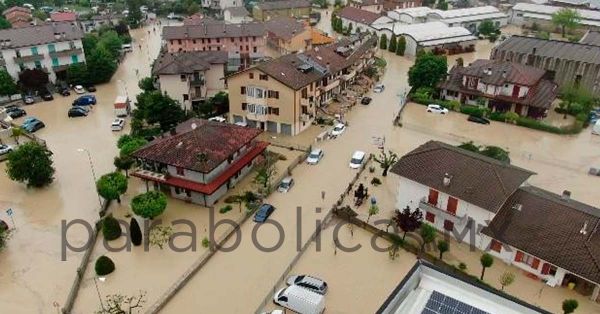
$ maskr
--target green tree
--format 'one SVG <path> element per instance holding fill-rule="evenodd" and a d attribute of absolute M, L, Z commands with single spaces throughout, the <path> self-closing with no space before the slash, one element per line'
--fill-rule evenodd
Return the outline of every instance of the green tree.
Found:
<path fill-rule="evenodd" d="M 565 37 L 566 29 L 574 29 L 580 25 L 581 17 L 579 13 L 575 10 L 567 8 L 563 8 L 552 14 L 552 23 L 557 26 L 561 28 L 562 36 Z"/>
<path fill-rule="evenodd" d="M 336 24 L 337 32 L 339 33 L 343 33 L 343 22 L 341 18 L 337 18 L 336 20 Z"/>
<path fill-rule="evenodd" d="M 12 26 L 8 20 L 2 16 L 0 16 L 0 29 L 10 29 Z"/>
<path fill-rule="evenodd" d="M 493 257 L 490 254 L 486 253 L 485 253 L 481 256 L 480 261 L 480 262 L 482 266 L 482 272 L 480 278 L 480 280 L 483 280 L 486 268 L 488 268 L 492 266 L 494 261 Z"/>
<path fill-rule="evenodd" d="M 438 240 L 437 246 L 439 253 L 439 259 L 442 260 L 443 258 L 443 254 L 448 251 L 449 251 L 450 247 L 448 242 L 444 240 L 440 240 L 439 242 Z"/>
<path fill-rule="evenodd" d="M 345 33 L 346 33 L 346 35 L 352 34 L 353 26 L 353 24 L 351 23 L 349 23 L 347 29 Z"/>
<path fill-rule="evenodd" d="M 23 128 L 19 127 L 13 127 L 11 132 L 11 136 L 15 141 L 18 146 L 19 144 L 19 138 L 24 135 L 25 132 Z"/>
<path fill-rule="evenodd" d="M 117 239 L 121 236 L 122 232 L 122 230 L 118 220 L 113 217 L 111 213 L 102 220 L 102 232 L 104 237 L 107 241 L 111 241 Z"/>
<path fill-rule="evenodd" d="M 437 9 L 445 11 L 448 10 L 448 2 L 444 0 L 438 0 L 436 7 Z"/>
<path fill-rule="evenodd" d="M 150 125 L 158 123 L 163 131 L 167 131 L 174 127 L 185 119 L 185 114 L 179 103 L 168 96 L 163 94 L 159 91 L 153 91 L 151 92 L 144 92 L 138 95 L 137 98 L 136 108 L 133 113 L 134 118 L 143 120 Z"/>
<path fill-rule="evenodd" d="M 99 38 L 97 34 L 93 33 L 89 33 L 85 34 L 82 40 L 82 44 L 87 59 L 91 54 L 96 48 L 98 44 Z"/>
<path fill-rule="evenodd" d="M 95 266 L 95 271 L 98 276 L 103 276 L 107 275 L 111 273 L 115 270 L 115 265 L 113 261 L 108 257 L 103 255 L 99 257 L 96 261 Z"/>
<path fill-rule="evenodd" d="M 187 9 L 187 13 L 188 15 L 192 15 L 200 11 L 200 7 L 197 3 L 193 3 L 189 5 Z"/>
<path fill-rule="evenodd" d="M 141 229 L 137 221 L 134 217 L 131 217 L 130 222 L 130 236 L 131 240 L 135 247 L 141 245 L 143 236 L 142 235 Z"/>
<path fill-rule="evenodd" d="M 96 50 L 100 48 L 104 48 L 111 55 L 113 59 L 117 59 L 119 57 L 122 45 L 122 41 L 117 32 L 111 29 L 110 31 L 106 31 L 101 35 L 97 45 Z"/>
<path fill-rule="evenodd" d="M 581 110 L 584 112 L 588 112 L 593 104 L 594 99 L 592 95 L 585 89 L 574 85 L 575 84 L 567 84 L 562 87 L 560 91 L 560 97 L 562 101 L 559 106 L 564 110 L 564 118 L 566 118 L 567 114 L 575 114 L 580 113 L 573 110 L 578 104 L 582 106 Z"/>
<path fill-rule="evenodd" d="M 67 69 L 67 80 L 70 84 L 77 85 L 84 85 L 89 83 L 89 77 L 87 69 L 87 65 L 82 62 L 81 63 L 77 63 L 69 65 Z"/>
<path fill-rule="evenodd" d="M 397 48 L 397 39 L 395 34 L 392 34 L 388 48 L 389 51 L 392 52 L 396 52 Z"/>
<path fill-rule="evenodd" d="M 380 49 L 384 50 L 387 49 L 387 37 L 385 33 L 383 33 L 380 38 Z"/>
<path fill-rule="evenodd" d="M 420 235 L 422 240 L 421 247 L 421 251 L 424 252 L 425 248 L 426 245 L 433 242 L 435 239 L 437 235 L 437 231 L 432 225 L 425 223 L 424 222 L 421 226 L 420 231 Z"/>
<path fill-rule="evenodd" d="M 505 287 L 511 285 L 515 280 L 515 274 L 511 272 L 507 271 L 506 270 L 501 276 L 499 280 L 501 285 L 501 290 L 503 291 Z"/>
<path fill-rule="evenodd" d="M 1 226 L 0 227 L 0 253 L 7 245 L 7 243 L 10 238 L 12 235 L 13 230 L 8 228 L 7 226 L 6 228 Z"/>
<path fill-rule="evenodd" d="M 406 47 L 406 40 L 404 36 L 400 36 L 398 39 L 397 44 L 396 55 L 404 56 Z"/>
<path fill-rule="evenodd" d="M 567 299 L 563 301 L 562 305 L 562 309 L 564 314 L 569 314 L 574 312 L 578 307 L 578 301 L 574 299 Z"/>
<path fill-rule="evenodd" d="M 386 177 L 389 169 L 389 168 L 395 164 L 397 160 L 398 156 L 397 154 L 391 151 L 388 151 L 382 150 L 379 156 L 375 156 L 374 158 L 375 162 L 379 163 L 381 167 L 383 170 L 382 176 Z"/>
<path fill-rule="evenodd" d="M 496 28 L 497 29 L 494 24 L 491 20 L 483 20 L 478 27 L 478 32 L 483 35 L 486 36 L 488 36 L 496 32 Z"/>
<path fill-rule="evenodd" d="M 480 149 L 480 147 L 476 145 L 475 145 L 473 141 L 467 141 L 469 142 L 465 142 L 457 146 L 457 147 L 474 152 L 479 153 Z"/>
<path fill-rule="evenodd" d="M 430 52 L 422 53 L 418 55 L 413 66 L 409 70 L 408 77 L 409 75 L 409 84 L 414 88 L 426 87 L 431 88 L 435 88 L 438 83 L 444 79 L 447 74 L 447 61 L 446 56 L 437 56 Z"/>
<path fill-rule="evenodd" d="M 19 91 L 18 87 L 11 76 L 10 75 L 6 70 L 0 70 L 0 95 L 12 95 L 18 93 Z"/>
<path fill-rule="evenodd" d="M 134 152 L 142 147 L 148 143 L 144 138 L 136 137 L 132 137 L 132 139 L 123 144 L 121 148 L 120 149 L 120 156 L 123 157 L 127 157 L 131 155 Z"/>
<path fill-rule="evenodd" d="M 41 21 L 47 21 L 45 20 L 49 18 L 49 15 L 45 12 L 40 10 L 36 10 L 32 12 L 32 16 L 35 18 L 39 19 Z"/>
<path fill-rule="evenodd" d="M 123 155 L 125 156 L 116 156 L 113 163 L 116 168 L 121 171 L 125 171 L 125 176 L 128 177 L 128 171 L 132 168 L 135 163 L 135 161 L 132 157 L 128 155 Z"/>
<path fill-rule="evenodd" d="M 165 195 L 161 192 L 155 191 L 151 191 L 135 196 L 131 201 L 131 207 L 134 213 L 139 216 L 149 219 L 153 219 L 163 213 L 166 208 L 167 204 L 167 199 Z"/>
<path fill-rule="evenodd" d="M 53 162 L 51 158 L 52 154 L 47 148 L 36 142 L 29 142 L 21 145 L 12 152 L 8 154 L 8 158 L 6 167 L 6 171 L 10 179 L 19 182 L 26 183 L 28 187 L 42 187 L 48 185 L 53 182 L 55 170 L 53 167 Z"/>
<path fill-rule="evenodd" d="M 379 213 L 379 207 L 375 204 L 371 204 L 368 211 L 368 217 L 366 222 L 368 223 L 371 217 L 371 216 L 375 215 Z"/>
<path fill-rule="evenodd" d="M 117 200 L 120 204 L 121 202 L 120 196 L 127 191 L 128 183 L 127 178 L 122 174 L 118 172 L 112 172 L 104 175 L 100 177 L 96 183 L 96 186 L 98 194 L 107 200 Z"/>
<path fill-rule="evenodd" d="M 392 219 L 396 226 L 404 232 L 402 240 L 404 240 L 407 232 L 413 232 L 421 227 L 423 216 L 422 212 L 417 208 L 413 211 L 411 211 L 410 207 L 406 206 L 402 211 L 398 210 L 395 210 L 394 215 Z"/>
<path fill-rule="evenodd" d="M 495 146 L 486 146 L 486 147 L 482 149 L 479 153 L 486 156 L 506 163 L 510 163 L 509 152 L 499 147 Z"/>
<path fill-rule="evenodd" d="M 131 27 L 135 28 L 139 27 L 142 20 L 142 13 L 140 9 L 142 5 L 142 1 L 140 0 L 127 0 L 126 2 L 129 13 L 127 17 L 129 23 Z"/>
<path fill-rule="evenodd" d="M 156 89 L 156 87 L 154 85 L 154 81 L 152 77 L 144 77 L 146 78 L 142 78 L 138 83 L 138 85 L 142 91 L 155 91 Z"/>
<path fill-rule="evenodd" d="M 266 195 L 270 194 L 271 190 L 271 185 L 273 177 L 277 174 L 277 170 L 275 166 L 276 159 L 271 157 L 267 157 L 264 163 L 256 168 L 256 174 L 254 178 L 254 182 L 262 189 L 262 194 Z"/>
<path fill-rule="evenodd" d="M 109 52 L 104 48 L 99 46 L 93 51 L 87 60 L 87 67 L 89 72 L 94 74 L 89 78 L 93 81 L 90 83 L 101 83 L 108 82 L 117 69 L 117 65 L 115 60 Z"/>
<path fill-rule="evenodd" d="M 390 240 L 391 244 L 388 250 L 390 259 L 395 260 L 395 258 L 399 256 L 398 250 L 404 245 L 404 239 L 395 234 L 390 234 Z"/>

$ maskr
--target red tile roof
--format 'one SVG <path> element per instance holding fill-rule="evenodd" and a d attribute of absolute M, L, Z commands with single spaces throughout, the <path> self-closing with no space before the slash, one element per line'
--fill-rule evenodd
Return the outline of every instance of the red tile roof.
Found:
<path fill-rule="evenodd" d="M 263 131 L 253 128 L 248 128 L 225 123 L 214 122 L 200 119 L 191 119 L 177 126 L 175 135 L 166 134 L 154 140 L 135 152 L 132 156 L 139 158 L 204 173 L 208 173 L 214 169 L 240 149 L 256 138 Z"/>
<path fill-rule="evenodd" d="M 69 22 L 76 21 L 77 17 L 76 13 L 72 12 L 54 12 L 50 14 L 50 19 L 54 22 Z"/>

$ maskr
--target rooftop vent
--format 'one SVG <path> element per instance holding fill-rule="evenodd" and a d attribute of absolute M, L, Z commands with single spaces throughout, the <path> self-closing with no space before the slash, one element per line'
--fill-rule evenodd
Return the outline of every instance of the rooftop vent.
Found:
<path fill-rule="evenodd" d="M 513 205 L 512 208 L 513 210 L 520 211 L 522 210 L 522 204 L 517 203 Z"/>
<path fill-rule="evenodd" d="M 565 200 L 569 200 L 571 196 L 571 192 L 567 190 L 564 190 L 561 196 L 562 199 Z"/>
<path fill-rule="evenodd" d="M 581 234 L 586 235 L 587 233 L 587 231 L 588 221 L 586 220 L 583 225 L 580 231 L 578 232 Z"/>
<path fill-rule="evenodd" d="M 447 187 L 451 184 L 451 182 L 452 176 L 447 173 L 445 173 L 444 176 L 443 181 L 443 185 Z"/>
<path fill-rule="evenodd" d="M 300 65 L 297 68 L 300 72 L 305 73 L 305 74 L 310 72 L 313 68 L 311 65 L 305 63 Z"/>
<path fill-rule="evenodd" d="M 183 146 L 183 142 L 179 142 L 176 146 L 177 149 L 179 149 Z"/>

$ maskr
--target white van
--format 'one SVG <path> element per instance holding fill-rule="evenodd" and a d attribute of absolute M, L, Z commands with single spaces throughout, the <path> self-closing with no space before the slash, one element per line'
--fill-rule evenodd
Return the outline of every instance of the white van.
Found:
<path fill-rule="evenodd" d="M 357 169 L 361 167 L 364 161 L 366 153 L 362 151 L 355 151 L 352 156 L 349 165 L 349 167 L 353 169 Z"/>
<path fill-rule="evenodd" d="M 592 130 L 592 134 L 599 135 L 600 135 L 600 120 L 599 120 L 593 125 Z"/>
<path fill-rule="evenodd" d="M 322 314 L 325 308 L 325 300 L 324 296 L 303 288 L 295 285 L 291 285 L 278 291 L 273 298 L 275 303 L 281 306 L 301 314 Z"/>

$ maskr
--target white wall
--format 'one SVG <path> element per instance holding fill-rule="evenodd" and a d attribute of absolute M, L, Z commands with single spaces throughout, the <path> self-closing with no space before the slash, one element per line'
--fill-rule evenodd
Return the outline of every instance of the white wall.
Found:
<path fill-rule="evenodd" d="M 191 100 L 184 101 L 183 94 L 187 94 L 189 100 L 190 94 L 189 96 L 190 91 L 189 84 L 187 77 L 182 81 L 181 77 L 178 73 L 177 75 L 160 75 L 158 78 L 161 92 L 166 94 L 183 105 L 184 109 L 191 109 Z"/>

